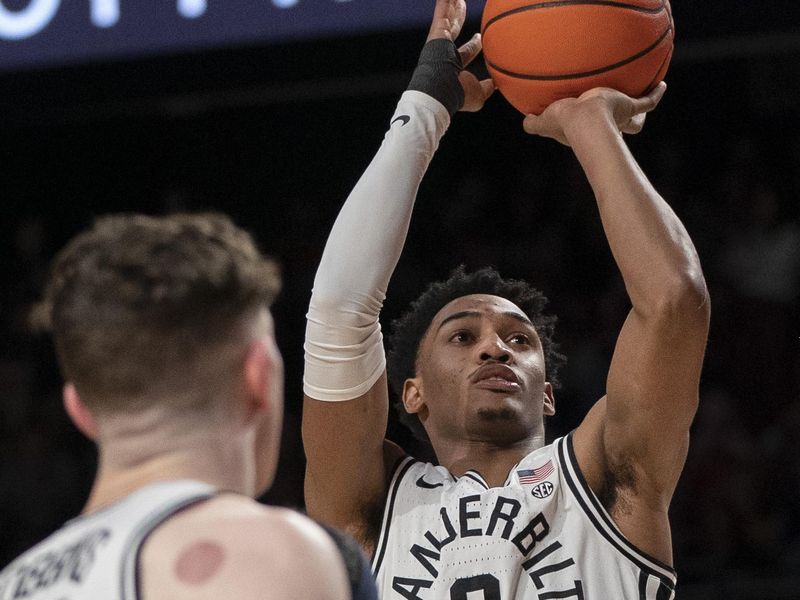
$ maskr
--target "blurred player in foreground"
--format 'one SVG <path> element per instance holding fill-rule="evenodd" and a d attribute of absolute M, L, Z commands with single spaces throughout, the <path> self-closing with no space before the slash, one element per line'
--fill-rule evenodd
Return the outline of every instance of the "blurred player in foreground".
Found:
<path fill-rule="evenodd" d="M 391 274 L 402 250 L 418 186 L 455 111 L 480 109 L 492 88 L 461 69 L 481 51 L 477 36 L 458 49 L 454 44 L 466 14 L 463 0 L 438 0 L 430 34 L 409 87 L 398 104 L 382 146 L 343 207 L 329 237 L 314 284 L 307 325 L 303 435 L 308 461 L 305 488 L 309 513 L 356 536 L 371 556 L 382 599 L 479 599 L 633 598 L 665 600 L 674 596 L 675 585 L 668 508 L 687 454 L 690 426 L 698 405 L 698 387 L 708 330 L 709 300 L 698 257 L 683 225 L 645 177 L 623 141 L 622 133 L 637 133 L 664 93 L 664 84 L 638 100 L 602 88 L 552 104 L 542 115 L 525 118 L 524 130 L 571 146 L 593 189 L 607 240 L 625 283 L 633 307 L 620 332 L 608 374 L 606 391 L 572 433 L 545 446 L 544 417 L 555 412 L 553 385 L 558 358 L 552 341 L 553 319 L 541 313 L 546 299 L 524 282 L 503 280 L 492 268 L 469 273 L 457 269 L 448 281 L 432 285 L 394 326 L 387 369 L 378 317 Z M 393 384 L 403 416 L 433 446 L 439 466 L 416 461 L 384 438 L 389 405 L 387 380 Z"/>
<path fill-rule="evenodd" d="M 83 513 L 9 565 L 0 575 L 0 598 L 85 600 L 236 599 L 295 598 L 343 600 L 351 598 L 344 559 L 322 527 L 291 511 L 265 507 L 251 499 L 269 488 L 275 474 L 283 414 L 283 365 L 275 342 L 269 307 L 281 285 L 276 265 L 259 253 L 249 235 L 220 215 L 180 215 L 162 218 L 133 216 L 105 217 L 75 239 L 55 258 L 41 313 L 50 326 L 65 379 L 64 406 L 75 425 L 99 445 L 99 471 Z M 364 593 L 357 598 L 375 598 L 366 563 Z M 357 555 L 345 557 L 357 571 Z"/>

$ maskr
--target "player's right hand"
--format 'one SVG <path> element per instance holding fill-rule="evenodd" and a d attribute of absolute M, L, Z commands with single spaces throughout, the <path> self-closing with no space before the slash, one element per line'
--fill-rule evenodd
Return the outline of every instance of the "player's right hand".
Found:
<path fill-rule="evenodd" d="M 608 88 L 597 88 L 586 91 L 579 98 L 564 98 L 553 103 L 544 110 L 541 115 L 527 115 L 523 123 L 523 128 L 527 133 L 555 139 L 561 143 L 569 146 L 569 130 L 583 127 L 590 121 L 601 119 L 610 119 L 621 133 L 634 134 L 642 131 L 647 113 L 655 109 L 666 91 L 666 84 L 662 81 L 648 94 L 640 98 L 632 98 L 616 90 Z"/>
<path fill-rule="evenodd" d="M 426 41 L 445 38 L 451 42 L 455 42 L 461 32 L 466 16 L 466 0 L 437 0 L 430 30 Z M 459 80 L 464 92 L 464 101 L 460 111 L 474 112 L 480 110 L 488 98 L 495 92 L 495 86 L 491 79 L 480 80 L 472 73 L 462 69 L 459 75 Z M 462 66 L 467 67 L 480 53 L 482 49 L 480 34 L 476 34 L 458 49 Z"/>

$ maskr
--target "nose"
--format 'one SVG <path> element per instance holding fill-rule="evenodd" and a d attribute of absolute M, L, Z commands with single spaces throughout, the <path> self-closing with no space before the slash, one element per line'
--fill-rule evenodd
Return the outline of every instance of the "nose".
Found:
<path fill-rule="evenodd" d="M 511 361 L 511 352 L 501 338 L 495 334 L 488 337 L 478 348 L 480 362 L 494 361 L 502 363 L 507 363 Z"/>

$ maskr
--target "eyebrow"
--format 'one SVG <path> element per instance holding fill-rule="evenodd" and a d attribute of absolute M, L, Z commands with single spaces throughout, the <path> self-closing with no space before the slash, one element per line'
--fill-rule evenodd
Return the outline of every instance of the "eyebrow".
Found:
<path fill-rule="evenodd" d="M 464 318 L 479 317 L 484 313 L 473 310 L 468 310 L 466 311 L 461 311 L 453 314 L 445 318 L 438 327 L 437 330 L 441 329 L 445 324 L 451 321 Z M 512 311 L 505 311 L 499 314 L 503 316 L 509 317 L 514 319 L 533 328 L 535 328 L 532 322 L 525 316 L 519 313 Z"/>

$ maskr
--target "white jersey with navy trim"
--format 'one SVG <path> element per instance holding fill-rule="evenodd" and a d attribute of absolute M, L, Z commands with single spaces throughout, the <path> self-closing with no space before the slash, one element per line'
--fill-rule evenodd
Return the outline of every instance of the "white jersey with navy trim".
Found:
<path fill-rule="evenodd" d="M 0 600 L 138 600 L 137 564 L 140 548 L 151 532 L 168 518 L 183 508 L 212 497 L 216 493 L 214 488 L 202 482 L 183 480 L 156 483 L 140 489 L 113 505 L 99 511 L 70 521 L 59 530 L 8 565 L 0 574 Z"/>
<path fill-rule="evenodd" d="M 549 600 L 573 598 L 591 600 L 673 600 L 676 577 L 673 569 L 641 552 L 625 539 L 585 481 L 576 463 L 571 434 L 529 454 L 513 469 L 502 487 L 490 488 L 476 471 L 469 471 L 457 479 L 444 468 L 406 458 L 398 465 L 391 482 L 373 566 L 382 600 L 410 599 L 433 600 Z"/>

